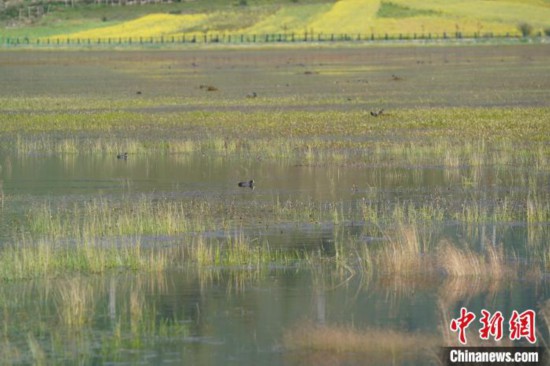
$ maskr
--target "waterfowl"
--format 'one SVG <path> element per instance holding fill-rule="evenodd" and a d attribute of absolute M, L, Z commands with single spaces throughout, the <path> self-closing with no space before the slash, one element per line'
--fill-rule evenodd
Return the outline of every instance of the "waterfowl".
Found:
<path fill-rule="evenodd" d="M 199 87 L 201 89 L 208 91 L 218 91 L 219 89 L 217 87 L 210 85 L 201 84 Z"/>
<path fill-rule="evenodd" d="M 254 188 L 254 180 L 249 180 L 251 181 L 243 181 L 238 183 L 239 188 L 240 187 L 243 187 Z"/>
<path fill-rule="evenodd" d="M 128 154 L 129 153 L 125 152 L 117 155 L 117 159 L 123 160 L 127 160 Z"/>
<path fill-rule="evenodd" d="M 381 109 L 377 112 L 373 111 L 370 112 L 371 116 L 377 117 L 383 114 L 384 110 L 385 109 Z"/>

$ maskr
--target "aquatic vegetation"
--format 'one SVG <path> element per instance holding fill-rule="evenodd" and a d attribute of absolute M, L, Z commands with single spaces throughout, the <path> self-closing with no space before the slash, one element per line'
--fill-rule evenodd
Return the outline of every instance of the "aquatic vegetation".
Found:
<path fill-rule="evenodd" d="M 67 63 L 68 70 L 101 64 L 107 76 L 89 75 L 91 91 L 60 96 L 47 88 L 35 92 L 33 87 L 56 82 L 50 75 L 25 92 L 49 97 L 3 96 L 1 101 L 6 113 L 0 114 L 1 191 L 6 191 L 0 210 L 0 363 L 139 363 L 170 356 L 191 364 L 216 363 L 212 356 L 227 360 L 227 350 L 266 350 L 286 338 L 281 358 L 291 364 L 314 363 L 307 357 L 333 364 L 364 360 L 364 350 L 380 358 L 376 364 L 395 359 L 395 364 L 422 363 L 409 351 L 421 345 L 453 344 L 454 335 L 441 333 L 435 311 L 438 301 L 446 317 L 460 304 L 499 305 L 502 298 L 510 299 L 509 307 L 531 306 L 545 290 L 545 275 L 549 269 L 549 109 L 530 87 L 509 95 L 507 90 L 482 92 L 481 82 L 472 87 L 472 98 L 459 99 L 453 108 L 431 88 L 418 108 L 410 98 L 423 90 L 422 80 L 469 89 L 472 81 L 464 76 L 474 68 L 485 68 L 484 80 L 494 80 L 494 73 L 517 66 L 507 60 L 533 56 L 521 85 L 538 85 L 530 73 L 548 68 L 529 46 L 507 49 L 504 62 L 494 62 L 493 48 L 414 49 L 414 60 L 408 48 L 376 49 L 380 64 L 393 52 L 400 54 L 400 63 L 362 65 L 372 50 L 356 52 L 344 49 L 254 51 L 254 59 L 234 51 L 193 50 L 183 53 L 89 53 L 82 65 L 78 53 L 52 53 L 52 60 L 37 52 L 28 58 L 41 67 Z M 251 71 L 259 85 L 238 85 L 243 70 Z M 488 98 L 520 107 L 486 107 Z M 419 303 L 411 322 L 402 307 Z M 255 178 L 255 189 L 241 189 L 237 183 Z M 319 324 L 293 329 L 303 319 L 316 319 Z M 205 93 L 199 85 L 216 85 L 218 93 Z M 10 54 L 9 63 L 16 64 L 26 57 Z M 361 65 L 340 64 L 350 56 Z M 383 108 L 385 113 L 375 118 L 368 112 Z M 256 99 L 245 97 L 252 89 L 258 92 Z M 426 333 L 395 328 L 403 325 Z M 502 83 L 514 83 L 502 72 Z M 411 94 L 399 94 L 410 83 Z M 364 99 L 364 90 L 377 96 Z M 116 158 L 125 151 L 128 159 Z M 440 324 L 448 330 L 448 319 Z"/>
<path fill-rule="evenodd" d="M 84 281 L 80 278 L 74 278 L 72 279 L 62 280 L 57 288 L 59 293 L 54 296 L 57 302 L 56 306 L 61 325 L 62 324 L 68 327 L 73 327 L 77 328 L 90 323 L 93 318 L 95 302 L 95 298 L 93 293 L 93 289 L 87 281 Z"/>
<path fill-rule="evenodd" d="M 276 248 L 271 248 L 268 242 L 256 243 L 256 240 L 246 239 L 241 231 L 240 233 L 223 240 L 210 240 L 207 242 L 203 237 L 198 237 L 189 247 L 186 251 L 189 258 L 198 264 L 200 268 L 209 267 L 239 267 L 244 266 L 245 268 L 258 269 L 269 265 L 288 266 L 294 264 L 305 256 L 296 250 L 287 250 Z"/>
<path fill-rule="evenodd" d="M 85 240 L 74 240 L 68 243 L 57 243 L 43 239 L 34 241 L 24 237 L 17 240 L 16 244 L 5 244 L 1 250 L 2 256 L 0 260 L 2 267 L 0 271 L 0 279 L 7 281 L 34 278 L 44 276 L 57 276 L 67 273 L 75 272 L 92 273 L 103 273 L 112 269 L 121 269 L 155 271 L 167 268 L 169 261 L 165 253 L 161 251 L 142 249 L 139 240 L 135 239 L 128 243 L 119 244 L 115 241 Z"/>
<path fill-rule="evenodd" d="M 180 233 L 204 231 L 206 227 L 213 228 L 214 224 L 208 220 L 210 215 L 206 215 L 199 220 L 205 209 L 214 209 L 218 207 L 209 207 L 200 202 L 190 202 L 186 204 L 163 200 L 159 202 L 143 197 L 137 201 L 113 202 L 102 199 L 94 199 L 81 205 L 55 209 L 47 202 L 29 211 L 27 215 L 28 221 L 26 228 L 32 235 L 42 235 L 48 238 L 55 239 L 72 238 L 93 239 L 111 236 L 161 235 L 174 235 Z"/>
<path fill-rule="evenodd" d="M 389 276 L 426 275 L 443 272 L 450 278 L 459 278 L 464 276 L 495 280 L 506 278 L 517 278 L 520 272 L 518 263 L 513 253 L 505 253 L 503 248 L 490 244 L 486 245 L 482 253 L 467 247 L 461 247 L 444 239 L 436 243 L 423 241 L 418 234 L 419 227 L 400 225 L 392 231 L 386 234 L 387 240 L 380 247 L 369 250 L 369 257 L 373 258 L 375 272 Z M 531 267 L 540 264 L 530 263 Z"/>
<path fill-rule="evenodd" d="M 161 235 L 194 234 L 217 230 L 221 228 L 229 229 L 244 225 L 257 225 L 256 220 L 264 219 L 273 224 L 288 222 L 312 222 L 331 221 L 336 224 L 342 220 L 344 216 L 342 203 L 323 205 L 313 201 L 305 202 L 294 200 L 281 201 L 277 198 L 271 203 L 248 202 L 244 207 L 237 207 L 235 202 L 226 203 L 215 199 L 170 200 L 166 197 L 162 198 L 143 196 L 119 200 L 109 200 L 105 198 L 93 199 L 87 202 L 65 206 L 54 207 L 51 202 L 40 203 L 28 210 L 25 222 L 19 227 L 14 228 L 14 232 L 21 232 L 34 238 L 90 240 L 113 237 L 121 238 L 148 235 Z M 239 214 L 239 210 L 246 210 L 247 215 Z"/>
<path fill-rule="evenodd" d="M 333 164 L 360 165 L 377 164 L 432 165 L 455 169 L 463 167 L 478 167 L 489 164 L 508 165 L 533 163 L 543 170 L 548 164 L 546 157 L 548 149 L 544 144 L 548 128 L 544 121 L 548 109 L 531 109 L 528 124 L 520 123 L 515 110 L 477 110 L 453 109 L 430 110 L 427 115 L 417 110 L 404 110 L 393 113 L 382 125 L 365 121 L 367 112 L 320 112 L 313 115 L 308 113 L 289 111 L 276 114 L 229 112 L 200 113 L 196 112 L 164 113 L 153 117 L 148 113 L 130 111 L 102 112 L 75 115 L 69 112 L 58 112 L 41 115 L 27 115 L 24 111 L 0 117 L 2 134 L 14 136 L 3 148 L 16 150 L 19 154 L 38 153 L 108 153 L 124 151 L 144 153 L 158 151 L 174 152 L 213 151 L 264 158 L 283 158 L 309 165 Z M 396 127 L 404 141 L 387 141 L 385 134 Z M 511 138 L 521 132 L 520 146 L 521 155 L 514 148 Z M 479 125 L 499 133 L 486 134 L 478 129 Z M 145 137 L 139 132 L 149 128 L 153 134 Z M 283 131 L 291 131 L 291 139 L 281 136 Z M 467 119 L 475 122 L 463 123 L 463 114 L 468 114 Z M 536 143 L 535 147 L 527 149 L 526 142 Z M 437 119 L 437 127 L 431 123 Z M 419 113 L 425 117 L 419 120 Z M 378 136 L 380 140 L 370 141 Z"/>
<path fill-rule="evenodd" d="M 421 255 L 422 253 L 421 244 L 418 237 L 416 227 L 407 226 L 400 226 L 395 234 L 388 234 L 392 235 L 389 239 L 376 255 L 376 267 L 383 273 L 394 275 L 404 275 L 422 272 L 425 268 L 424 260 Z"/>
<path fill-rule="evenodd" d="M 448 243 L 442 243 L 438 249 L 437 258 L 438 263 L 448 276 L 455 277 L 467 276 L 497 279 L 509 276 L 517 276 L 517 270 L 516 266 L 510 259 L 506 261 L 502 248 L 498 248 L 492 245 L 487 246 L 484 253 L 477 253 L 470 249 L 460 249 L 453 245 Z"/>
<path fill-rule="evenodd" d="M 287 330 L 283 336 L 283 344 L 287 349 L 297 351 L 321 352 L 332 354 L 368 354 L 371 361 L 375 363 L 375 360 L 387 360 L 389 356 L 393 361 L 416 359 L 425 357 L 431 349 L 437 347 L 438 343 L 437 339 L 433 336 L 417 333 L 409 333 L 401 331 L 388 329 L 374 329 L 359 330 L 350 326 L 326 325 L 318 325 L 306 323 Z"/>
<path fill-rule="evenodd" d="M 146 277 L 134 274 L 116 276 L 75 276 L 71 278 L 62 277 L 52 280 L 40 279 L 21 283 L 19 287 L 3 292 L 19 302 L 15 304 L 4 301 L 2 308 L 3 333 L 0 347 L 3 351 L 0 358 L 4 364 L 32 362 L 46 364 L 64 362 L 91 363 L 95 361 L 112 362 L 123 359 L 125 352 L 142 352 L 149 347 L 175 337 L 190 338 L 190 325 L 183 321 L 183 315 L 178 312 L 167 316 L 159 314 L 158 302 L 145 293 L 166 294 L 166 279 L 159 273 L 156 283 L 151 283 Z M 98 313 L 107 326 L 99 331 L 92 330 Z M 25 320 L 26 315 L 21 313 L 21 306 L 25 306 L 28 311 L 32 308 L 33 318 Z M 17 290 L 30 296 L 14 296 Z M 23 330 L 22 336 L 17 334 Z"/>
<path fill-rule="evenodd" d="M 546 258 L 545 246 L 541 246 L 547 224 L 546 205 L 536 206 L 540 215 L 537 221 L 529 221 L 526 211 L 514 210 L 516 200 L 524 198 L 527 192 L 497 200 L 495 206 L 479 205 L 478 200 L 470 201 L 439 199 L 419 204 L 408 201 L 389 203 L 375 190 L 371 190 L 370 198 L 363 200 L 356 206 L 340 202 L 323 202 L 295 200 L 282 201 L 276 196 L 273 201 L 228 202 L 204 199 L 176 200 L 156 195 L 118 200 L 100 198 L 80 203 L 53 205 L 51 201 L 38 204 L 28 211 L 24 220 L 13 227 L 13 242 L 22 242 L 21 246 L 8 245 L 4 248 L 6 265 L 4 269 L 4 278 L 34 277 L 40 273 L 62 273 L 63 269 L 73 271 L 104 272 L 108 268 L 160 269 L 194 262 L 204 267 L 229 266 L 250 266 L 257 268 L 274 263 L 286 265 L 308 258 L 309 254 L 270 246 L 261 233 L 271 226 L 292 224 L 297 227 L 307 224 L 341 227 L 357 223 L 377 228 L 369 234 L 384 238 L 384 245 L 365 246 L 354 236 L 346 234 L 335 236 L 333 258 L 344 272 L 370 274 L 374 265 L 379 271 L 394 275 L 442 270 L 450 276 L 481 275 L 498 278 L 509 272 L 503 270 L 505 263 L 516 257 L 514 252 L 495 251 L 494 242 L 482 255 L 465 248 L 460 249 L 443 241 L 441 226 L 453 218 L 475 237 L 479 224 L 522 220 L 528 224 L 530 245 L 520 251 L 525 259 Z M 140 238 L 149 236 L 167 236 L 187 243 L 184 247 L 155 247 L 143 250 Z M 529 202 L 546 202 L 531 190 Z M 261 230 L 251 237 L 243 233 L 248 229 L 256 227 Z M 222 237 L 205 239 L 213 232 Z M 69 254 L 70 245 L 75 245 L 76 250 Z M 534 204 L 523 206 L 534 210 Z M 248 212 L 245 216 L 237 213 Z"/>

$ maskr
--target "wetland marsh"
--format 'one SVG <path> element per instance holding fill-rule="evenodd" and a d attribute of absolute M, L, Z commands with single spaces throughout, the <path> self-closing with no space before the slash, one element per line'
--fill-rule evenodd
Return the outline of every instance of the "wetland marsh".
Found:
<path fill-rule="evenodd" d="M 449 320 L 464 306 L 478 315 L 481 309 L 509 313 L 533 308 L 537 313 L 537 345 L 546 347 L 549 341 L 550 201 L 550 48 L 546 45 L 511 46 L 258 48 L 139 51 L 0 51 L 0 364 L 135 364 L 139 363 L 273 365 L 331 364 L 415 365 L 438 364 L 438 347 L 459 344 L 456 334 L 449 332 Z M 254 189 L 238 187 L 237 182 L 255 179 Z M 478 339 L 471 333 L 472 344 L 491 345 Z M 369 112 L 385 109 L 377 118 Z M 116 158 L 125 151 L 128 159 Z"/>

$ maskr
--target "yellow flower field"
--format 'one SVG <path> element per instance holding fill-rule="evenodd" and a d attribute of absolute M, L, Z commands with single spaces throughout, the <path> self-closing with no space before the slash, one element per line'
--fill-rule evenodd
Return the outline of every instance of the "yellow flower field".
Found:
<path fill-rule="evenodd" d="M 235 8 L 195 14 L 151 14 L 132 20 L 109 26 L 60 35 L 60 37 L 72 39 L 85 39 L 130 38 L 134 39 L 167 36 L 195 35 L 207 31 L 211 34 L 284 34 L 297 33 L 332 34 L 393 35 L 431 34 L 435 37 L 445 32 L 450 35 L 460 31 L 466 35 L 492 33 L 499 35 L 509 34 L 519 35 L 518 24 L 526 21 L 535 27 L 535 32 L 550 27 L 550 3 L 542 0 L 498 0 L 492 1 L 462 0 L 340 0 L 335 2 L 307 4 L 296 3 L 270 7 L 259 7 Z"/>
<path fill-rule="evenodd" d="M 297 33 L 301 33 L 308 29 L 309 23 L 311 20 L 324 14 L 330 10 L 332 6 L 331 4 L 306 4 L 308 5 L 290 6 L 284 7 L 278 10 L 275 14 L 271 15 L 260 21 L 251 27 L 239 30 L 240 33 L 253 34 L 264 34 Z"/>
<path fill-rule="evenodd" d="M 466 18 L 450 18 L 426 16 L 417 16 L 419 17 L 401 18 L 377 18 L 372 24 L 372 33 L 379 35 L 384 34 L 396 35 L 400 34 L 407 35 L 418 34 L 436 34 L 441 36 L 444 32 L 450 35 L 456 32 L 462 32 L 463 34 L 470 35 L 477 33 L 483 34 L 487 32 L 492 32 L 496 34 L 516 34 L 518 31 L 516 27 L 505 23 L 491 22 L 484 22 Z"/>
<path fill-rule="evenodd" d="M 537 27 L 550 26 L 550 3 L 530 0 L 516 1 L 512 0 L 494 1 L 466 0 L 391 0 L 392 3 L 413 8 L 428 10 L 434 10 L 440 12 L 445 16 L 453 16 L 486 22 L 493 22 L 508 23 L 510 26 L 514 26 L 521 22 L 528 22 Z"/>
<path fill-rule="evenodd" d="M 66 37 L 72 39 L 96 39 L 100 38 L 104 39 L 109 38 L 123 38 L 156 37 L 186 34 L 186 30 L 206 22 L 209 16 L 205 14 L 181 15 L 159 14 L 150 14 L 137 19 L 121 23 L 116 25 L 88 30 L 67 35 Z"/>
<path fill-rule="evenodd" d="M 327 12 L 317 17 L 307 25 L 307 29 L 312 29 L 317 33 L 370 33 L 370 27 L 371 23 L 376 16 L 380 4 L 380 0 L 340 0 Z"/>

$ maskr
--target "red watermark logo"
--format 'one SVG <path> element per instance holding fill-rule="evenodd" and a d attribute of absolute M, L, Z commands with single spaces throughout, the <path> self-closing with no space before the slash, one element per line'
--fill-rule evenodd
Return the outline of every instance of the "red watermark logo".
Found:
<path fill-rule="evenodd" d="M 514 310 L 508 322 L 509 335 L 509 339 L 513 341 L 524 338 L 532 344 L 536 343 L 535 322 L 535 312 L 532 310 L 527 310 L 521 313 Z M 478 332 L 481 340 L 489 340 L 492 336 L 496 342 L 503 338 L 504 318 L 501 312 L 497 311 L 492 314 L 484 308 L 481 312 L 481 317 L 479 321 L 482 325 Z M 458 338 L 461 344 L 467 345 L 466 333 L 466 329 L 476 318 L 475 314 L 462 307 L 458 318 L 451 320 L 450 325 L 451 331 L 458 332 Z"/>

